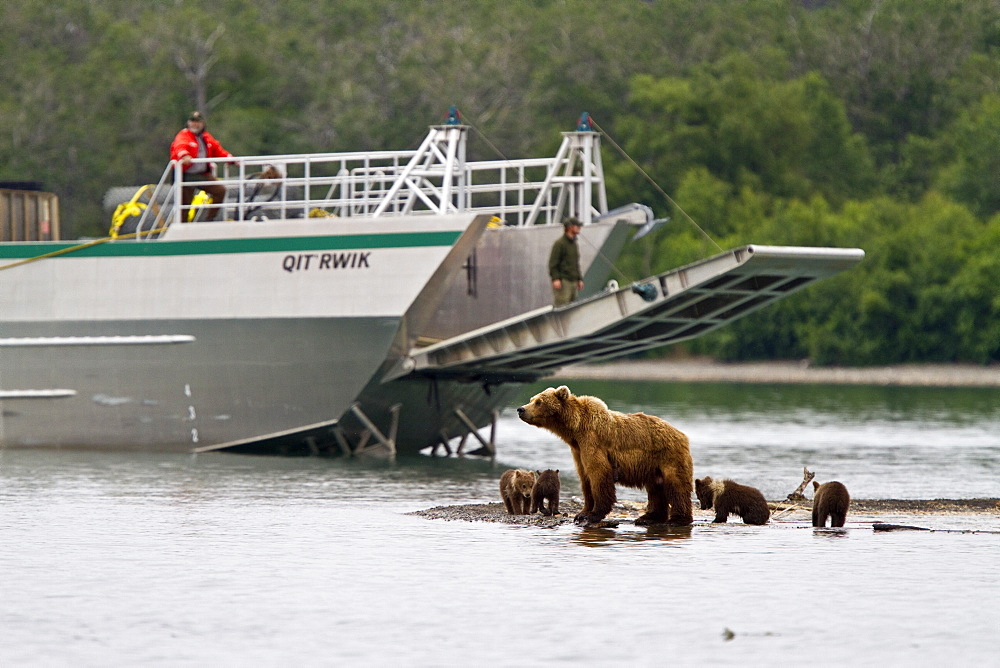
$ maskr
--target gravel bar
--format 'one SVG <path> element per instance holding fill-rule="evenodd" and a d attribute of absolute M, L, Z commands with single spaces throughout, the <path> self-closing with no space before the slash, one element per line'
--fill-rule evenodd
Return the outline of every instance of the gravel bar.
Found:
<path fill-rule="evenodd" d="M 540 515 L 509 515 L 501 502 L 445 506 L 441 506 L 412 512 L 407 514 L 433 519 L 488 522 L 533 526 L 552 527 L 571 522 L 574 515 L 582 509 L 582 504 L 577 500 L 560 502 L 560 514 L 552 517 Z M 852 499 L 849 514 L 923 514 L 1000 515 L 1000 499 L 996 498 L 964 499 L 901 500 L 897 499 Z M 607 519 L 611 521 L 619 520 L 632 521 L 642 512 L 642 504 L 632 503 L 618 503 Z M 782 513 L 782 517 L 789 519 L 810 511 L 811 503 L 794 504 L 795 516 Z M 786 502 L 769 502 L 773 515 L 779 513 L 793 505 Z M 713 518 L 715 511 L 702 511 L 696 508 L 694 512 L 696 517 Z"/>

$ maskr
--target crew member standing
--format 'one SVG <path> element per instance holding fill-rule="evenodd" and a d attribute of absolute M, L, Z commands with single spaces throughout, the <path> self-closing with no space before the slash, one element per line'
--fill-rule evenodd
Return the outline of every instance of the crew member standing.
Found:
<path fill-rule="evenodd" d="M 582 224 L 576 217 L 568 217 L 563 221 L 564 233 L 552 246 L 549 259 L 549 273 L 551 280 L 555 307 L 563 306 L 575 300 L 583 287 L 583 278 L 580 266 L 580 256 L 577 240 Z"/>
<path fill-rule="evenodd" d="M 179 162 L 183 169 L 183 181 L 216 181 L 214 163 L 203 162 L 193 163 L 194 158 L 229 158 L 233 156 L 206 130 L 206 121 L 199 111 L 193 111 L 187 120 L 186 127 L 178 132 L 170 147 L 170 159 Z M 182 205 L 186 207 L 190 205 L 197 189 L 203 190 L 211 196 L 213 203 L 221 205 L 225 199 L 226 189 L 222 184 L 207 183 L 199 186 L 182 186 Z M 222 206 L 207 208 L 205 220 L 214 221 Z"/>

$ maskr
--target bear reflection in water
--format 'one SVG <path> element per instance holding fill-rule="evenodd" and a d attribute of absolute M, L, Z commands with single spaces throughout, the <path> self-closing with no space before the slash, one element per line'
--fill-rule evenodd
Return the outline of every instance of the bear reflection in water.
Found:
<path fill-rule="evenodd" d="M 693 466 L 687 436 L 662 419 L 642 413 L 626 414 L 611 410 L 599 397 L 573 395 L 566 385 L 541 391 L 516 410 L 521 420 L 552 432 L 569 445 L 580 480 L 584 502 L 582 511 L 576 515 L 575 521 L 582 524 L 597 523 L 607 516 L 616 500 L 616 484 L 647 490 L 648 499 L 647 512 L 635 520 L 637 525 L 666 524 L 683 526 L 692 524 Z"/>
<path fill-rule="evenodd" d="M 602 526 L 603 522 L 596 525 L 586 525 L 572 537 L 574 543 L 588 547 L 612 547 L 629 543 L 645 543 L 651 541 L 660 542 L 691 538 L 693 529 L 691 525 L 683 526 L 651 525 L 639 530 L 620 530 L 616 528 Z"/>

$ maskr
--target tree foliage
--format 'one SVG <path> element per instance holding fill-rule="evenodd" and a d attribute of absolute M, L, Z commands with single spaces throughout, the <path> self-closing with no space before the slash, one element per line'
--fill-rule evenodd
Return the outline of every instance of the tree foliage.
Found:
<path fill-rule="evenodd" d="M 626 249 L 618 269 L 635 279 L 744 243 L 858 246 L 868 255 L 857 268 L 684 347 L 693 352 L 731 359 L 805 357 L 822 364 L 870 364 L 913 361 L 1000 362 L 1000 253 L 1000 9 L 994 0 L 847 0 L 835 3 L 800 0 L 622 0 L 600 3 L 577 0 L 425 0 L 401 3 L 390 0 L 278 0 L 140 3 L 129 0 L 20 0 L 0 6 L 0 58 L 5 84 L 0 90 L 0 180 L 37 180 L 61 197 L 64 228 L 71 235 L 101 235 L 108 225 L 101 198 L 108 187 L 155 182 L 166 165 L 168 143 L 194 107 L 206 113 L 213 131 L 234 153 L 255 154 L 412 147 L 453 103 L 488 142 L 472 143 L 469 158 L 547 155 L 582 111 L 589 111 L 608 136 L 604 160 L 611 202 L 644 201 L 672 222 Z"/>

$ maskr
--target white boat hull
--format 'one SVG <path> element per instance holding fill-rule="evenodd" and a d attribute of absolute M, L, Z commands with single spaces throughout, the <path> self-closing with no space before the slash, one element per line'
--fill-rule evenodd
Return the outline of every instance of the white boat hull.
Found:
<path fill-rule="evenodd" d="M 18 265 L 41 250 L 66 250 L 71 244 L 0 245 L 0 303 L 0 446 L 104 447 L 146 449 L 184 449 L 243 439 L 329 420 L 342 414 L 387 356 L 407 310 L 434 275 L 453 273 L 467 256 L 485 226 L 485 218 L 465 215 L 406 220 L 394 219 L 378 224 L 379 234 L 371 234 L 373 225 L 342 221 L 289 221 L 251 225 L 187 225 L 157 241 L 104 244 Z"/>

